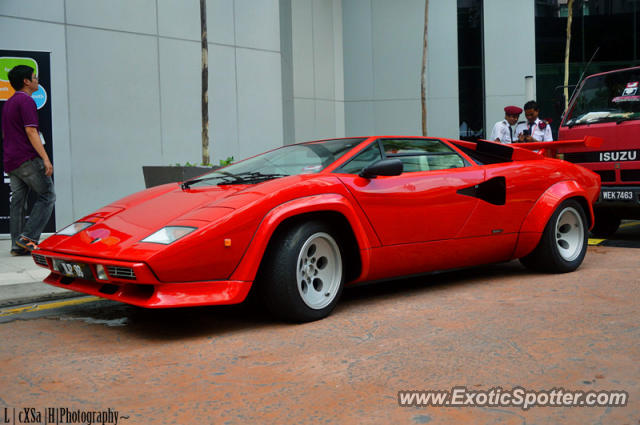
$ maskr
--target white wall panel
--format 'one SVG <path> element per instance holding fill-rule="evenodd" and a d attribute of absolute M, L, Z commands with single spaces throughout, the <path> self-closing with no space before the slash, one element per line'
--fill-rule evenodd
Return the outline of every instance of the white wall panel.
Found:
<path fill-rule="evenodd" d="M 71 154 L 74 206 L 74 216 L 79 217 L 100 206 L 143 188 L 142 165 L 161 163 L 161 135 L 158 73 L 153 71 L 158 67 L 157 42 L 155 37 L 76 27 L 67 27 L 67 36 L 69 80 L 73 85 L 70 91 Z"/>
<path fill-rule="evenodd" d="M 373 99 L 373 64 L 372 13 L 370 0 L 345 0 L 342 4 L 343 11 L 344 69 L 344 88 L 346 101 Z M 349 121 L 346 129 L 349 131 Z"/>
<path fill-rule="evenodd" d="M 343 19 L 342 0 L 333 0 L 333 19 L 332 26 L 334 49 L 334 79 L 335 84 L 334 91 L 334 99 L 339 102 L 343 103 L 345 99 L 344 68 L 344 60 Z M 341 117 L 342 124 L 338 125 L 344 127 L 344 114 L 340 115 Z M 338 110 L 344 110 L 343 105 L 338 107 Z M 344 130 L 343 132 L 338 132 L 338 134 L 344 134 Z"/>
<path fill-rule="evenodd" d="M 360 135 L 365 128 L 374 131 L 416 134 L 421 133 L 421 122 L 420 91 L 424 10 L 424 0 L 409 0 L 401 2 L 390 2 L 382 0 L 356 0 L 343 3 L 345 108 L 346 120 L 346 134 L 351 136 Z M 435 136 L 458 137 L 458 73 L 456 49 L 451 46 L 457 46 L 457 2 L 442 0 L 431 0 L 430 7 L 427 89 L 428 133 Z M 363 104 L 357 100 L 371 101 L 372 105 Z M 443 105 L 451 109 L 444 112 L 440 110 Z"/>
<path fill-rule="evenodd" d="M 315 123 L 316 121 L 315 138 L 321 139 L 337 137 L 336 130 L 336 107 L 334 101 L 316 100 Z"/>
<path fill-rule="evenodd" d="M 305 98 L 310 99 L 315 97 L 315 79 L 313 39 L 313 33 L 312 29 L 313 21 L 312 0 L 296 0 L 292 5 L 292 29 L 293 67 L 293 80 L 294 96 L 300 98 Z"/>
<path fill-rule="evenodd" d="M 280 55 L 276 53 L 239 48 L 236 50 L 237 58 L 238 97 L 239 132 L 239 141 L 238 158 L 245 158 L 251 155 L 282 145 L 283 141 L 282 114 L 281 68 Z"/>
<path fill-rule="evenodd" d="M 234 0 L 207 0 L 207 21 L 208 43 L 217 43 L 230 45 L 234 45 L 236 37 L 234 33 L 235 29 L 234 18 Z"/>
<path fill-rule="evenodd" d="M 295 142 L 301 142 L 316 139 L 316 125 L 315 100 L 311 99 L 304 99 L 299 98 L 294 99 L 295 117 Z"/>
<path fill-rule="evenodd" d="M 134 7 L 130 0 L 66 0 L 66 23 L 75 25 L 149 34 L 157 34 L 156 0 L 136 0 Z"/>
<path fill-rule="evenodd" d="M 504 118 L 504 107 L 511 104 L 522 107 L 526 101 L 531 100 L 525 98 L 525 76 L 529 75 L 536 76 L 535 57 L 535 33 L 534 6 L 533 2 L 515 2 L 508 0 L 496 0 L 484 3 L 484 30 L 486 117 L 487 132 L 489 132 L 495 123 Z M 523 19 L 513 19 L 513 16 L 521 16 Z M 504 34 L 510 34 L 507 41 Z M 520 119 L 525 119 L 523 114 Z"/>
<path fill-rule="evenodd" d="M 238 135 L 238 107 L 236 73 L 236 48 L 209 44 L 209 114 L 210 126 L 209 130 L 210 144 L 210 153 L 212 164 L 217 164 L 218 160 L 233 156 L 236 161 L 240 159 L 240 155 Z M 201 107 L 198 107 L 198 116 L 200 116 Z M 200 118 L 198 118 L 198 129 L 200 129 Z M 260 99 L 253 98 L 256 103 Z"/>
<path fill-rule="evenodd" d="M 200 15 L 200 4 L 199 0 L 157 0 L 158 10 L 158 32 L 160 36 L 171 37 L 200 41 L 200 28 L 201 24 Z M 209 21 L 207 28 L 209 32 Z"/>
<path fill-rule="evenodd" d="M 427 135 L 438 137 L 459 138 L 459 95 L 457 49 L 457 2 L 445 0 L 430 1 L 429 8 L 428 47 L 427 124 Z M 424 6 L 422 6 L 422 16 L 424 16 Z M 421 129 L 421 114 L 419 124 Z"/>
<path fill-rule="evenodd" d="M 237 46 L 276 51 L 280 51 L 279 16 L 279 5 L 278 0 L 235 0 L 235 20 L 236 40 Z"/>
<path fill-rule="evenodd" d="M 428 106 L 428 136 L 450 138 L 455 139 L 459 139 L 459 103 L 457 97 L 448 97 L 444 98 L 435 98 L 429 99 Z M 417 110 L 421 113 L 420 109 Z"/>
<path fill-rule="evenodd" d="M 373 0 L 373 23 L 372 28 L 373 50 L 374 99 L 406 99 L 419 97 L 420 89 L 420 74 L 422 59 L 422 29 L 424 13 L 424 0 L 407 0 L 399 2 L 392 2 L 385 0 Z"/>
<path fill-rule="evenodd" d="M 342 0 L 297 0 L 291 2 L 293 33 L 293 52 L 295 141 L 344 136 L 345 130 L 344 107 L 343 103 L 344 95 L 342 31 Z"/>
<path fill-rule="evenodd" d="M 0 3 L 0 15 L 33 19 L 55 22 L 64 22 L 64 0 L 2 0 Z"/>
<path fill-rule="evenodd" d="M 416 100 L 395 100 L 393 101 L 380 101 L 374 102 L 375 134 L 398 135 L 420 135 L 421 133 L 419 122 L 420 116 L 420 103 Z"/>
<path fill-rule="evenodd" d="M 360 101 L 358 102 L 345 102 L 346 136 L 348 137 L 365 136 L 376 135 L 376 127 L 374 113 L 374 102 L 370 101 Z"/>
<path fill-rule="evenodd" d="M 180 40 L 160 39 L 160 65 L 162 108 L 163 151 L 163 164 L 186 163 L 200 163 L 202 155 L 201 144 L 201 52 L 200 43 Z M 219 160 L 233 155 L 238 160 L 237 108 L 235 67 L 235 48 L 209 44 L 209 149 L 211 164 L 217 164 Z"/>
<path fill-rule="evenodd" d="M 312 50 L 314 55 L 315 97 L 318 99 L 334 99 L 335 94 L 334 59 L 335 55 L 334 46 L 333 15 L 333 0 L 313 0 L 313 27 L 314 41 Z"/>
<path fill-rule="evenodd" d="M 345 137 L 346 133 L 346 124 L 345 105 L 345 101 L 334 101 L 335 106 L 336 126 L 335 137 Z"/>
<path fill-rule="evenodd" d="M 160 72 L 161 101 L 162 155 L 159 159 L 160 163 L 147 165 L 172 165 L 176 163 L 199 163 L 201 159 L 201 91 L 200 75 L 201 53 L 200 43 L 195 41 L 186 41 L 160 38 Z"/>

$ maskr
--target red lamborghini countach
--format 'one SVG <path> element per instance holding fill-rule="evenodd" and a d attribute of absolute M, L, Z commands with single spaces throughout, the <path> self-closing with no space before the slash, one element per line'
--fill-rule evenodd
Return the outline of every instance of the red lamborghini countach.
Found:
<path fill-rule="evenodd" d="M 586 253 L 588 230 L 593 222 L 592 206 L 600 191 L 600 176 L 574 164 L 544 156 L 531 150 L 578 144 L 598 144 L 598 139 L 513 145 L 419 137 L 381 136 L 324 140 L 284 146 L 187 181 L 154 187 L 114 202 L 81 219 L 43 241 L 32 255 L 37 264 L 52 270 L 45 283 L 139 306 L 153 308 L 241 303 L 252 290 L 273 313 L 290 321 L 312 321 L 328 316 L 338 302 L 344 285 L 517 259 L 530 269 L 560 273 L 576 270 Z"/>

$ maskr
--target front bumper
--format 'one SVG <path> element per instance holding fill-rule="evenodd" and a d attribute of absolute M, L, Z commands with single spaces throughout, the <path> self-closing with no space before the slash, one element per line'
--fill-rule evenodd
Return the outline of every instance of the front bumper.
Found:
<path fill-rule="evenodd" d="M 37 249 L 32 254 L 35 263 L 52 271 L 43 281 L 48 284 L 59 287 L 147 308 L 159 308 L 233 304 L 243 302 L 250 289 L 252 282 L 242 281 L 160 282 L 146 263 L 101 259 L 72 255 Z M 88 266 L 93 276 L 87 278 L 71 277 L 54 268 L 54 260 Z M 102 265 L 108 270 L 126 270 L 130 273 L 108 273 L 106 280 L 98 279 L 96 265 Z"/>

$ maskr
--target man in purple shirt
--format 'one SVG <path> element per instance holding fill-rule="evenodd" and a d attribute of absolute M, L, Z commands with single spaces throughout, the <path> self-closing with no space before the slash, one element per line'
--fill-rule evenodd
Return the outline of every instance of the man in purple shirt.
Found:
<path fill-rule="evenodd" d="M 26 255 L 37 246 L 40 236 L 50 217 L 55 201 L 54 185 L 51 178 L 53 167 L 44 147 L 38 129 L 39 124 L 36 105 L 31 96 L 38 88 L 38 80 L 32 68 L 24 65 L 18 65 L 8 72 L 10 84 L 16 91 L 12 97 L 6 101 L 2 112 L 3 166 L 10 179 L 11 194 L 10 209 L 10 227 L 12 242 L 11 255 Z M 27 196 L 31 189 L 39 195 L 29 215 L 29 219 L 25 222 Z"/>

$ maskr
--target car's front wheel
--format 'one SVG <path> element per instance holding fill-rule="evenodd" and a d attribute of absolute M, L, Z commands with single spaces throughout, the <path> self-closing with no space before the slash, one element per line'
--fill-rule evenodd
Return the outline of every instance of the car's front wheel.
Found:
<path fill-rule="evenodd" d="M 343 255 L 339 244 L 339 240 L 332 228 L 323 222 L 312 221 L 299 223 L 279 233 L 271 242 L 263 264 L 261 266 L 259 284 L 266 307 L 274 314 L 284 319 L 299 322 L 307 322 L 327 317 L 335 307 L 342 292 L 344 281 Z"/>
<path fill-rule="evenodd" d="M 570 272 L 578 268 L 582 262 L 586 253 L 588 241 L 588 228 L 586 216 L 583 208 L 580 203 L 570 198 L 560 204 L 547 223 L 540 241 L 532 253 L 520 259 L 525 266 L 533 270 L 560 273 Z"/>

